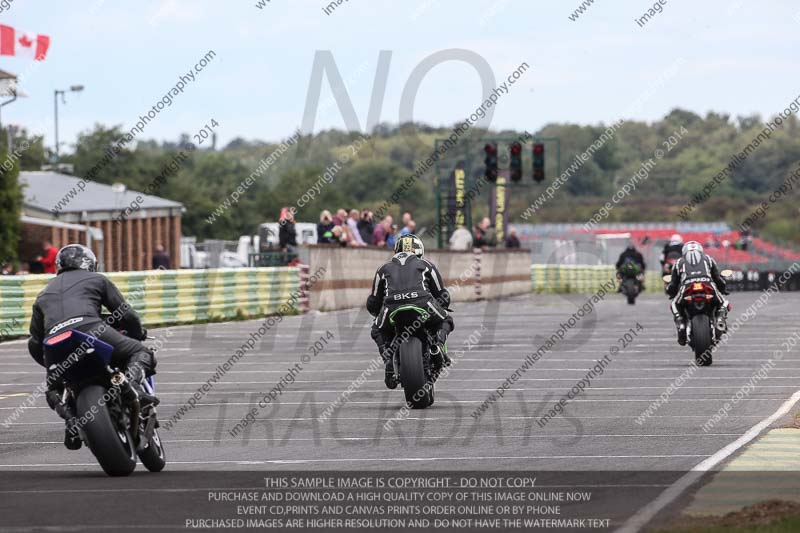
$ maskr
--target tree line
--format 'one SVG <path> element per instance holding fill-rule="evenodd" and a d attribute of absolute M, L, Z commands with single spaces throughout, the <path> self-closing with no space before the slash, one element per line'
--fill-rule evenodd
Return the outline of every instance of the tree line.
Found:
<path fill-rule="evenodd" d="M 183 234 L 206 238 L 236 239 L 241 234 L 254 234 L 259 223 L 278 220 L 281 207 L 294 205 L 334 161 L 345 161 L 331 183 L 325 185 L 296 215 L 297 222 L 317 222 L 321 209 L 356 208 L 376 209 L 388 199 L 433 152 L 435 140 L 447 138 L 452 128 L 413 124 L 392 125 L 380 124 L 355 154 L 351 146 L 363 133 L 328 130 L 302 137 L 266 169 L 233 209 L 227 210 L 210 225 L 207 218 L 227 196 L 280 145 L 280 140 L 270 142 L 237 138 L 219 149 L 199 148 L 159 187 L 159 196 L 184 203 Z M 752 116 L 735 117 L 711 111 L 704 116 L 677 108 L 656 122 L 625 121 L 605 144 L 573 174 L 557 194 L 527 222 L 585 222 L 649 159 L 657 148 L 666 151 L 644 182 L 609 215 L 609 222 L 677 221 L 679 210 L 761 132 L 768 117 Z M 690 214 L 689 220 L 724 220 L 736 227 L 781 184 L 800 164 L 800 126 L 793 115 L 718 186 L 712 195 Z M 173 142 L 142 141 L 124 149 L 94 177 L 100 183 L 122 182 L 130 189 L 143 191 L 187 145 L 192 137 L 185 133 Z M 8 170 L 0 163 L 0 256 L 13 257 L 21 198 L 16 176 L 19 170 L 39 170 L 52 156 L 39 138 L 17 129 L 11 146 L 27 145 Z M 122 126 L 97 125 L 80 134 L 72 151 L 60 157 L 62 162 L 74 164 L 74 174 L 81 177 L 103 157 L 108 147 L 125 134 Z M 552 123 L 532 134 L 534 138 L 557 138 L 560 144 L 560 167 L 562 171 L 603 133 L 607 126 Z M 435 169 L 416 181 L 388 211 L 395 216 L 406 211 L 413 212 L 419 228 L 437 227 Z M 520 138 L 526 131 L 477 131 L 439 161 L 439 171 L 445 178 L 456 163 L 466 159 L 473 180 L 483 174 L 483 139 L 491 137 Z M 511 222 L 520 221 L 520 216 L 559 171 L 556 144 L 547 142 L 546 179 L 540 185 L 532 182 L 530 149 L 523 154 L 525 188 L 513 189 L 508 206 Z M 797 207 L 792 191 L 751 228 L 768 238 L 800 242 L 800 231 L 795 221 Z M 473 221 L 488 213 L 488 187 L 473 201 Z M 8 160 L 7 139 L 0 134 L 0 161 Z M 500 166 L 507 165 L 506 147 L 500 146 Z M 677 143 L 668 141 L 675 131 L 683 131 Z"/>

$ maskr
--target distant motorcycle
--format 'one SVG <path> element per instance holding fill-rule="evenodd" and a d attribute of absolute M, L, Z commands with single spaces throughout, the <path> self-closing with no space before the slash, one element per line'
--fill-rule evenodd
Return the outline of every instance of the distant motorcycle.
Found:
<path fill-rule="evenodd" d="M 664 263 L 662 269 L 663 276 L 668 276 L 670 277 L 676 263 L 681 256 L 679 252 L 670 252 L 665 258 Z M 665 281 L 665 290 L 668 283 L 668 281 Z"/>
<path fill-rule="evenodd" d="M 682 297 L 684 301 L 683 309 L 687 316 L 687 344 L 693 349 L 697 366 L 710 366 L 713 361 L 711 350 L 727 330 L 727 326 L 724 319 L 720 315 L 720 310 L 721 303 L 710 280 L 701 279 L 697 281 L 690 281 L 684 289 Z M 732 270 L 724 270 L 719 274 L 726 279 L 732 275 Z M 663 276 L 665 283 L 669 282 L 670 276 Z"/>
<path fill-rule="evenodd" d="M 628 304 L 634 305 L 642 287 L 643 275 L 641 268 L 638 264 L 630 261 L 627 261 L 621 265 L 618 274 L 621 285 L 621 292 L 626 296 Z"/>
<path fill-rule="evenodd" d="M 156 409 L 153 405 L 142 406 L 129 381 L 120 369 L 111 367 L 112 346 L 86 333 L 76 330 L 68 330 L 47 337 L 44 341 L 45 360 L 48 367 L 59 365 L 65 369 L 61 377 L 64 387 L 60 400 L 54 407 L 63 418 L 68 410 L 76 414 L 80 438 L 88 446 L 105 472 L 111 476 L 127 476 L 135 470 L 137 456 L 148 470 L 159 473 L 165 466 L 165 452 L 157 430 L 158 425 Z M 145 392 L 154 394 L 154 384 L 151 376 L 144 383 Z"/>

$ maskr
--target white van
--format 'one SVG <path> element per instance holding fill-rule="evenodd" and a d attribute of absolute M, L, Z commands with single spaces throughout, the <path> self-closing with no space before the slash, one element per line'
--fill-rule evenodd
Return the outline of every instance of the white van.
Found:
<path fill-rule="evenodd" d="M 253 253 L 257 253 L 261 251 L 261 241 L 265 242 L 265 249 L 273 248 L 277 250 L 279 245 L 279 222 L 270 222 L 259 225 L 259 234 L 251 236 L 244 235 L 239 237 L 239 244 L 237 250 L 237 254 L 244 264 L 248 264 L 249 254 Z M 317 244 L 317 224 L 311 223 L 299 222 L 295 223 L 296 239 L 298 245 L 311 244 Z"/>

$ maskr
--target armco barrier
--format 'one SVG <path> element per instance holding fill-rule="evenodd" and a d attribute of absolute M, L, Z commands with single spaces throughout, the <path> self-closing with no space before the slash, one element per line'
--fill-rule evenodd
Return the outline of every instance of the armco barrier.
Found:
<path fill-rule="evenodd" d="M 441 250 L 431 250 L 425 254 L 440 270 L 455 302 L 503 297 L 530 292 L 530 256 L 527 250 L 522 251 L 456 252 Z M 343 248 L 336 246 L 309 246 L 307 262 L 312 273 L 321 267 L 326 269 L 326 276 L 310 289 L 310 308 L 317 310 L 326 311 L 364 306 L 377 269 L 392 257 L 391 250 L 372 248 Z"/>
<path fill-rule="evenodd" d="M 249 268 L 194 270 L 160 270 L 137 272 L 118 272 L 106 274 L 119 288 L 131 305 L 141 315 L 146 327 L 212 321 L 244 317 L 255 317 L 276 313 L 279 308 L 288 302 L 294 310 L 302 310 L 308 303 L 307 297 L 301 289 L 299 269 L 295 267 L 274 267 L 270 268 Z M 37 295 L 53 276 L 49 275 L 0 276 L 0 339 L 27 334 L 33 303 Z"/>
<path fill-rule="evenodd" d="M 535 264 L 530 266 L 533 293 L 593 293 L 601 289 L 602 284 L 615 277 L 616 270 L 614 266 L 604 265 L 557 265 Z M 645 276 L 645 293 L 663 293 L 664 285 L 659 271 L 646 271 Z"/>
<path fill-rule="evenodd" d="M 615 276 L 615 267 L 607 265 L 559 265 L 535 264 L 531 267 L 531 279 L 534 293 L 591 293 L 599 290 L 601 284 Z M 794 263 L 784 270 L 769 270 L 765 271 L 751 270 L 745 272 L 734 270 L 732 278 L 728 280 L 727 286 L 732 291 L 763 291 L 781 279 L 780 291 L 800 291 L 800 264 Z M 664 286 L 660 271 L 646 271 L 645 292 L 664 294 Z"/>

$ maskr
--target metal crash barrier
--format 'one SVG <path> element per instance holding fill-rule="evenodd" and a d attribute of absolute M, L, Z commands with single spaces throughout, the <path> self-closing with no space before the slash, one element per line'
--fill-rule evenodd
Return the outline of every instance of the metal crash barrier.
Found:
<path fill-rule="evenodd" d="M 297 267 L 274 267 L 270 268 L 230 268 L 199 270 L 159 270 L 136 272 L 119 272 L 106 274 L 119 288 L 133 309 L 139 313 L 147 327 L 260 317 L 276 313 L 283 307 L 285 312 L 298 312 L 309 305 L 305 287 L 301 287 L 301 270 Z M 34 300 L 53 275 L 0 276 L 0 340 L 11 337 L 27 335 Z"/>
<path fill-rule="evenodd" d="M 603 283 L 615 277 L 616 268 L 609 265 L 559 265 L 535 264 L 531 267 L 532 290 L 536 293 L 592 293 L 598 291 Z M 754 291 L 765 290 L 773 284 L 778 283 L 781 291 L 793 291 L 800 290 L 800 265 L 794 264 L 784 270 L 740 270 L 733 268 L 733 276 L 728 282 L 728 286 L 731 291 Z M 645 293 L 663 293 L 664 285 L 659 270 L 646 271 L 645 282 Z"/>

